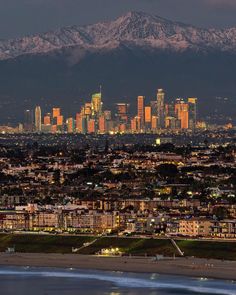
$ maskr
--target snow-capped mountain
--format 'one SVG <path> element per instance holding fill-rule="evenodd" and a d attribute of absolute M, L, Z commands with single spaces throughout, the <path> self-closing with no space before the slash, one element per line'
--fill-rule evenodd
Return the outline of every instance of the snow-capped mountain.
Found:
<path fill-rule="evenodd" d="M 14 58 L 21 55 L 30 54 L 37 54 L 44 53 L 59 49 L 71 47 L 81 47 L 85 49 L 113 49 L 120 46 L 122 43 L 161 49 L 169 49 L 175 51 L 184 51 L 188 49 L 192 49 L 198 51 L 218 50 L 236 53 L 236 28 L 225 29 L 220 30 L 214 29 L 203 29 L 177 22 L 173 22 L 159 17 L 140 12 L 130 12 L 111 22 L 105 22 L 84 26 L 75 26 L 64 28 L 54 31 L 36 35 L 15 39 L 0 41 L 0 60 Z"/>

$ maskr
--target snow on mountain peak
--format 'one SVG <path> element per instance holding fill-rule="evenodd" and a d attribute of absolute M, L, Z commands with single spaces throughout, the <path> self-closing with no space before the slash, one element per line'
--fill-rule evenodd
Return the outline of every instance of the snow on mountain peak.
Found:
<path fill-rule="evenodd" d="M 180 23 L 167 20 L 160 17 L 147 14 L 143 12 L 129 12 L 113 21 L 107 22 L 101 22 L 96 24 L 85 26 L 73 26 L 61 29 L 51 32 L 44 33 L 12 40 L 0 41 L 0 59 L 12 58 L 26 54 L 38 54 L 73 46 L 81 47 L 87 49 L 102 48 L 106 48 L 117 46 L 123 42 L 128 42 L 140 46 L 149 46 L 152 48 L 171 49 L 175 51 L 190 49 L 201 50 L 216 50 L 236 52 L 236 28 L 232 28 L 223 30 L 211 29 L 202 29 Z"/>

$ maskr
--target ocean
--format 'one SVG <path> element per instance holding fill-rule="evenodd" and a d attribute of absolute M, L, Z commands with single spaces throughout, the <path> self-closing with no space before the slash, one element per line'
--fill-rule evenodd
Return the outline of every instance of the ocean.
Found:
<path fill-rule="evenodd" d="M 153 274 L 148 274 L 98 271 L 92 270 L 65 269 L 45 268 L 23 267 L 0 267 L 0 294 L 3 295 L 85 295 L 120 295 L 124 294 L 129 295 L 183 295 L 209 294 L 236 295 L 236 282 L 230 281 L 225 281 L 202 278 L 192 278 L 177 276 L 173 276 Z"/>

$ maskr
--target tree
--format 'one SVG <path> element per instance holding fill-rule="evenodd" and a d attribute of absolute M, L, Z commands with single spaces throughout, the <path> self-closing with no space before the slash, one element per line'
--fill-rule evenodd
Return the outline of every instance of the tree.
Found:
<path fill-rule="evenodd" d="M 53 178 L 54 182 L 58 184 L 59 182 L 60 184 L 60 170 L 58 169 L 54 171 Z"/>
<path fill-rule="evenodd" d="M 213 214 L 215 215 L 218 220 L 222 220 L 227 218 L 229 217 L 229 213 L 227 209 L 225 207 L 221 206 L 217 207 L 216 206 L 213 210 Z"/>
<path fill-rule="evenodd" d="M 156 169 L 156 170 L 160 177 L 165 179 L 168 178 L 174 178 L 178 173 L 178 169 L 176 165 L 174 164 L 163 164 L 159 165 Z"/>

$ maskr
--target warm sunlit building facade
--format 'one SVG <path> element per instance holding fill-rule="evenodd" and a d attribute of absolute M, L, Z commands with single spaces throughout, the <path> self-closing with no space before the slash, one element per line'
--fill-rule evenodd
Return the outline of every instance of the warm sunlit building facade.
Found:
<path fill-rule="evenodd" d="M 42 121 L 41 108 L 40 106 L 36 106 L 35 111 L 35 128 L 36 132 L 41 132 L 42 130 Z"/>
<path fill-rule="evenodd" d="M 145 97 L 143 96 L 138 96 L 137 101 L 137 117 L 139 117 L 140 121 L 140 127 L 138 127 L 138 130 L 141 130 L 143 128 L 144 124 L 144 103 Z"/>
<path fill-rule="evenodd" d="M 178 120 L 179 119 L 181 123 L 181 129 L 188 129 L 189 127 L 189 107 L 188 103 L 185 103 L 183 99 L 177 99 L 176 102 L 175 106 L 175 110 L 176 114 Z"/>

